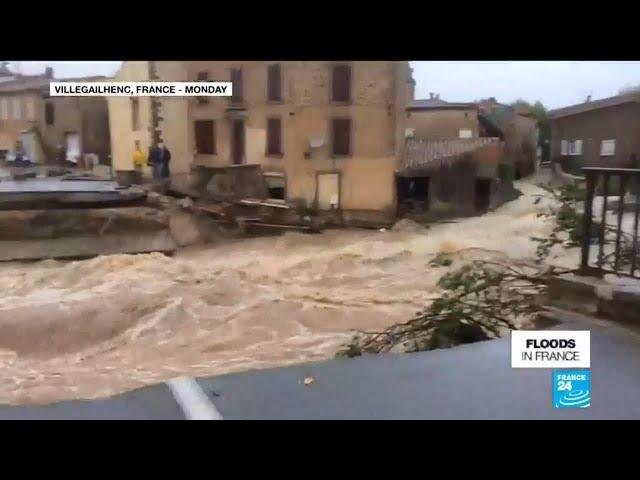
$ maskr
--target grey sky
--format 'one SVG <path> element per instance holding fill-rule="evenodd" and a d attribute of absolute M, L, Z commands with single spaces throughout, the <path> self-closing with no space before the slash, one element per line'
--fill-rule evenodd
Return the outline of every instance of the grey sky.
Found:
<path fill-rule="evenodd" d="M 416 98 L 427 98 L 430 92 L 439 93 L 442 99 L 449 101 L 472 101 L 493 96 L 505 104 L 521 97 L 530 102 L 540 100 L 550 109 L 582 102 L 590 94 L 596 99 L 615 95 L 621 87 L 640 84 L 640 62 L 617 62 L 527 61 L 422 61 L 411 62 L 416 82 Z M 42 73 L 47 65 L 53 66 L 57 78 L 91 75 L 112 75 L 118 70 L 121 61 L 71 62 L 26 61 L 22 62 L 11 62 L 10 67 L 25 74 Z"/>
<path fill-rule="evenodd" d="M 430 92 L 439 93 L 443 100 L 452 101 L 472 101 L 493 96 L 499 101 L 506 103 L 522 98 L 531 102 L 539 100 L 548 108 L 557 108 L 581 102 L 591 93 L 593 100 L 615 95 L 621 87 L 640 84 L 640 62 L 552 61 L 441 61 L 436 62 L 411 62 L 416 82 L 416 98 L 427 98 Z"/>

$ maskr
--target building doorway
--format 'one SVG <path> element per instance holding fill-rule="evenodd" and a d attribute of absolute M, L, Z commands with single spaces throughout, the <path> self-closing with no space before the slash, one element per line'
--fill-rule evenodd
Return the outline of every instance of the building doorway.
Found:
<path fill-rule="evenodd" d="M 232 165 L 238 165 L 246 163 L 245 160 L 245 131 L 244 120 L 236 119 L 232 120 L 231 137 L 231 145 Z"/>
<path fill-rule="evenodd" d="M 429 199 L 430 177 L 396 177 L 396 187 L 398 202 L 398 215 L 402 216 L 407 213 L 414 212 L 425 212 L 429 210 Z"/>
<path fill-rule="evenodd" d="M 266 182 L 268 198 L 270 199 L 285 200 L 286 198 L 286 182 L 283 173 L 267 172 L 263 175 Z"/>
<path fill-rule="evenodd" d="M 80 159 L 82 154 L 80 137 L 79 133 L 73 132 L 66 132 L 65 135 L 66 157 L 66 161 L 71 163 L 77 165 Z"/>
<path fill-rule="evenodd" d="M 488 210 L 490 205 L 491 194 L 492 180 L 485 178 L 478 178 L 475 182 L 475 208 L 476 212 L 484 212 Z"/>
<path fill-rule="evenodd" d="M 319 210 L 334 210 L 340 208 L 340 187 L 339 189 L 340 175 L 337 173 L 317 174 L 317 206 Z"/>

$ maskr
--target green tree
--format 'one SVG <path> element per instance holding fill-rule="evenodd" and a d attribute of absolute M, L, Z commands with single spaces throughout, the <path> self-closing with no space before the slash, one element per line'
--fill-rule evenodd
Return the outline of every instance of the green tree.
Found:
<path fill-rule="evenodd" d="M 549 160 L 551 136 L 551 128 L 548 116 L 548 111 L 544 105 L 539 100 L 532 104 L 522 99 L 518 99 L 511 104 L 510 106 L 517 109 L 527 110 L 531 115 L 538 122 L 539 132 L 538 144 L 541 148 L 543 162 Z"/>

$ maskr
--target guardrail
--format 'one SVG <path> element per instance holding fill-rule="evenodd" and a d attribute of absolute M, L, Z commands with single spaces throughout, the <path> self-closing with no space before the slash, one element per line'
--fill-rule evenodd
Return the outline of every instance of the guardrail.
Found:
<path fill-rule="evenodd" d="M 582 169 L 586 177 L 586 192 L 580 269 L 583 274 L 600 276 L 604 273 L 609 273 L 640 278 L 640 253 L 638 249 L 638 231 L 640 212 L 640 169 L 587 167 Z M 610 195 L 618 197 L 618 205 L 613 209 L 615 218 L 614 223 L 606 222 Z M 594 220 L 593 202 L 598 192 L 602 198 L 601 210 L 598 214 L 599 218 Z M 598 248 L 594 266 L 592 265 L 591 250 L 592 244 Z M 634 201 L 625 205 L 625 196 L 630 192 L 634 194 Z"/>

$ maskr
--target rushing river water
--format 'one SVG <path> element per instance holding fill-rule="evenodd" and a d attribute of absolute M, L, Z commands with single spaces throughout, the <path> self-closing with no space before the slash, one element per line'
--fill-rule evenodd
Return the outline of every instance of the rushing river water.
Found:
<path fill-rule="evenodd" d="M 72 398 L 92 398 L 112 394 L 181 375 L 209 375 L 330 358 L 355 329 L 374 330 L 408 319 L 425 306 L 437 291 L 436 281 L 447 271 L 473 259 L 492 257 L 533 258 L 536 245 L 528 237 L 549 234 L 550 222 L 536 214 L 545 208 L 546 200 L 534 206 L 535 194 L 543 192 L 530 183 L 518 183 L 524 196 L 488 214 L 421 230 L 410 228 L 398 231 L 332 230 L 316 235 L 289 232 L 280 236 L 241 239 L 183 250 L 171 259 L 160 254 L 105 256 L 83 261 L 45 261 L 28 264 L 0 264 L 0 402 L 43 402 Z M 454 262 L 451 267 L 431 268 L 428 262 L 439 252 L 451 253 Z M 574 267 L 578 254 L 564 251 L 557 260 Z"/>

